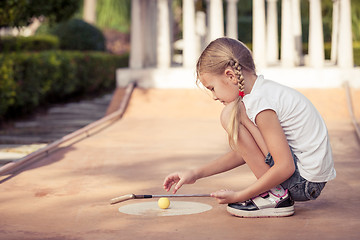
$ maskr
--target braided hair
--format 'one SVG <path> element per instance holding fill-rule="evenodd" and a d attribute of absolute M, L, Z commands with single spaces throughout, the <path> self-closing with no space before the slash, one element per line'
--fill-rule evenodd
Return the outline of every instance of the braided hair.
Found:
<path fill-rule="evenodd" d="M 229 65 L 234 71 L 236 77 L 237 77 L 239 92 L 241 97 L 243 97 L 244 89 L 244 78 L 242 72 L 242 68 L 241 66 L 236 59 L 235 60 L 231 60 L 229 61 Z"/>

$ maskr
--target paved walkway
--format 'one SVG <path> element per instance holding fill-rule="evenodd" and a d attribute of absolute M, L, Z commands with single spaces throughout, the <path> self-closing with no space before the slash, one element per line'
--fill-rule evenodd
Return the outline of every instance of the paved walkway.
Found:
<path fill-rule="evenodd" d="M 346 108 L 345 92 L 341 89 L 319 90 L 302 90 L 304 94 L 310 98 L 323 116 L 329 128 L 337 172 L 336 180 L 329 182 L 319 200 L 296 204 L 296 215 L 287 218 L 249 219 L 235 218 L 226 213 L 224 205 L 219 205 L 211 198 L 193 199 L 191 201 L 206 203 L 213 206 L 212 210 L 200 214 L 166 217 L 154 217 L 127 215 L 118 212 L 118 207 L 138 201 L 150 200 L 134 200 L 116 205 L 109 205 L 109 200 L 114 197 L 129 193 L 144 194 L 163 194 L 162 179 L 170 172 L 200 165 L 215 158 L 228 150 L 226 136 L 219 123 L 219 116 L 222 106 L 199 90 L 152 90 L 144 91 L 136 89 L 133 94 L 129 107 L 123 118 L 97 134 L 68 146 L 64 147 L 12 176 L 3 176 L 0 185 L 0 239 L 70 239 L 195 239 L 359 239 L 360 233 L 360 160 L 360 148 Z M 245 166 L 223 174 L 202 180 L 195 184 L 182 187 L 181 194 L 207 193 L 223 188 L 242 189 L 255 180 L 249 169 Z M 354 104 L 359 102 L 359 91 L 354 94 Z M 359 120 L 359 108 L 355 113 Z"/>
<path fill-rule="evenodd" d="M 43 147 L 52 142 L 105 116 L 108 107 L 111 101 L 112 94 L 105 94 L 103 96 L 88 100 L 84 100 L 65 104 L 58 104 L 51 107 L 45 112 L 39 113 L 32 117 L 20 121 L 16 121 L 13 126 L 6 129 L 0 129 L 0 166 L 12 161 L 19 159 Z"/>

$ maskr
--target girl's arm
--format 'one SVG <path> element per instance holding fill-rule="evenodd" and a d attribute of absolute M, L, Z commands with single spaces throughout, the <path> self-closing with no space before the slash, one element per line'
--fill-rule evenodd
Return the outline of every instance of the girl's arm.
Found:
<path fill-rule="evenodd" d="M 242 157 L 235 151 L 231 151 L 226 154 L 211 162 L 197 169 L 184 172 L 176 172 L 169 175 L 165 178 L 163 185 L 165 190 L 168 192 L 175 183 L 175 185 L 173 193 L 176 193 L 179 188 L 184 184 L 193 184 L 196 180 L 224 172 L 232 169 L 245 163 Z"/>
<path fill-rule="evenodd" d="M 256 123 L 274 160 L 274 166 L 267 171 L 253 184 L 242 191 L 237 192 L 225 191 L 218 191 L 212 195 L 217 198 L 220 203 L 229 203 L 245 201 L 266 191 L 280 184 L 290 177 L 295 172 L 295 167 L 289 146 L 285 135 L 275 112 L 271 110 L 265 110 L 258 114 L 256 118 Z"/>
<path fill-rule="evenodd" d="M 265 110 L 258 114 L 256 118 L 256 122 L 266 144 L 274 160 L 274 166 L 266 173 L 261 177 L 264 178 L 263 182 L 268 182 L 268 186 L 273 185 L 268 189 L 267 190 L 280 184 L 289 178 L 294 173 L 295 169 L 295 165 L 287 139 L 278 118 L 276 113 L 272 110 Z"/>
<path fill-rule="evenodd" d="M 198 168 L 195 172 L 195 173 L 198 178 L 198 179 L 203 178 L 221 173 L 228 171 L 234 168 L 244 164 L 245 162 L 239 153 L 238 153 L 234 151 L 231 151 L 226 154 L 211 162 L 202 167 Z"/>

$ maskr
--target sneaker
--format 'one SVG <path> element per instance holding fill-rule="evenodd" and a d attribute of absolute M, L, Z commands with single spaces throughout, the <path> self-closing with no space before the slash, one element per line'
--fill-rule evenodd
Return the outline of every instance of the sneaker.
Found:
<path fill-rule="evenodd" d="M 249 200 L 241 203 L 240 202 L 236 203 L 228 204 L 227 211 L 231 214 L 238 217 L 248 217 L 246 218 L 255 217 L 281 217 L 290 216 L 294 214 L 294 202 L 289 194 L 287 188 L 284 195 L 280 196 L 275 194 L 270 191 L 267 192 Z"/>

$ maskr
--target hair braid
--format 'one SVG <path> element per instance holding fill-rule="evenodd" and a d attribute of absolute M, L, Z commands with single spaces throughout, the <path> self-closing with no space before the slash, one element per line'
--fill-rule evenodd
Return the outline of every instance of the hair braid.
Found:
<path fill-rule="evenodd" d="M 242 67 L 238 62 L 237 60 L 230 60 L 229 64 L 233 69 L 238 81 L 238 85 L 239 89 L 240 92 L 244 92 L 244 78 L 242 72 Z"/>

